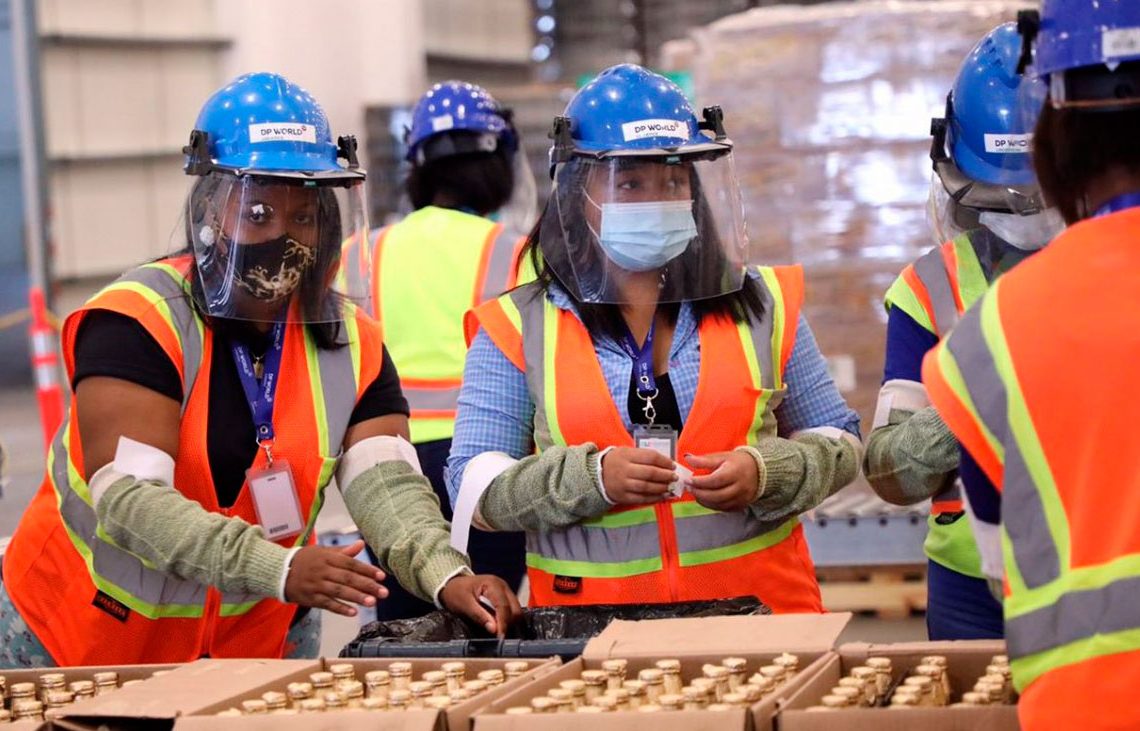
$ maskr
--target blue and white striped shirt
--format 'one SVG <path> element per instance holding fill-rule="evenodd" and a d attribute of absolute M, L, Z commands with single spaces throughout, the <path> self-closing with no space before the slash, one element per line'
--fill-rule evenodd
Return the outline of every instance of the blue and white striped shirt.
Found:
<path fill-rule="evenodd" d="M 484 452 L 498 451 L 518 460 L 533 453 L 533 406 L 524 375 L 480 328 L 467 355 L 455 431 L 445 477 L 453 505 L 456 499 L 464 468 L 470 459 Z M 785 371 L 786 396 L 775 412 L 780 436 L 815 427 L 835 427 L 860 437 L 859 416 L 847 406 L 831 378 L 806 319 L 800 315 L 794 346 Z M 687 419 L 694 401 L 699 374 L 700 354 L 697 324 L 690 304 L 681 303 L 669 356 L 669 375 L 683 422 Z M 633 363 L 616 341 L 604 336 L 595 340 L 595 350 L 607 384 L 627 430 L 633 432 L 626 406 Z M 558 307 L 577 314 L 572 299 L 553 283 L 547 296 Z"/>

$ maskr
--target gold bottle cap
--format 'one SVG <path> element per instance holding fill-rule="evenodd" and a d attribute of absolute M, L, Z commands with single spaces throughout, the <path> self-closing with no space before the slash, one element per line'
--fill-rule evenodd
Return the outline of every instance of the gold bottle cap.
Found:
<path fill-rule="evenodd" d="M 658 704 L 664 707 L 678 707 L 682 705 L 685 699 L 683 695 L 677 694 L 662 694 L 658 699 Z"/>
<path fill-rule="evenodd" d="M 771 664 L 777 665 L 795 670 L 799 664 L 799 657 L 796 655 L 788 653 L 782 653 L 779 657 L 775 658 Z"/>
<path fill-rule="evenodd" d="M 365 681 L 367 685 L 385 685 L 390 683 L 391 676 L 388 671 L 382 670 L 374 670 L 366 673 L 365 676 Z"/>
<path fill-rule="evenodd" d="M 560 682 L 560 687 L 570 692 L 575 696 L 584 696 L 586 691 L 586 686 L 585 682 L 581 680 L 570 679 Z"/>
<path fill-rule="evenodd" d="M 266 702 L 270 709 L 274 709 L 282 707 L 287 704 L 288 697 L 283 693 L 275 691 L 267 691 L 261 695 L 262 700 Z"/>
<path fill-rule="evenodd" d="M 504 671 L 508 674 L 524 674 L 529 668 L 531 664 L 527 661 L 519 661 L 509 661 L 504 664 Z"/>
<path fill-rule="evenodd" d="M 359 681 L 353 680 L 346 680 L 337 684 L 337 690 L 343 694 L 348 699 L 356 699 L 364 697 L 364 684 Z"/>
<path fill-rule="evenodd" d="M 679 660 L 675 659 L 662 659 L 655 663 L 656 668 L 665 673 L 679 673 L 681 669 L 681 664 Z"/>
<path fill-rule="evenodd" d="M 762 699 L 764 692 L 762 688 L 754 684 L 748 683 L 741 686 L 738 691 L 739 692 L 743 693 L 750 704 L 757 702 Z"/>
<path fill-rule="evenodd" d="M 246 714 L 264 714 L 268 712 L 269 708 L 267 702 L 261 699 L 249 699 L 251 700 L 246 700 L 241 703 L 242 709 Z"/>
<path fill-rule="evenodd" d="M 244 715 L 240 709 L 234 708 L 229 708 L 222 711 L 216 713 L 215 716 L 220 717 L 239 717 Z"/>
<path fill-rule="evenodd" d="M 849 705 L 856 705 L 863 696 L 863 690 L 854 688 L 842 686 L 836 686 L 831 690 L 830 695 L 842 697 L 847 699 Z"/>
<path fill-rule="evenodd" d="M 919 665 L 933 665 L 944 669 L 948 667 L 948 662 L 946 656 L 935 655 L 922 657 Z"/>
<path fill-rule="evenodd" d="M 866 681 L 874 680 L 878 676 L 878 672 L 874 669 L 868 666 L 859 666 L 852 669 L 849 673 L 850 677 Z"/>
<path fill-rule="evenodd" d="M 943 673 L 943 669 L 937 665 L 927 664 L 922 664 L 915 667 L 914 672 L 919 675 L 923 675 L 935 679 L 940 679 Z"/>
<path fill-rule="evenodd" d="M 482 671 L 477 674 L 477 679 L 496 685 L 503 683 L 505 678 L 503 671 L 499 669 L 491 669 Z"/>
<path fill-rule="evenodd" d="M 965 705 L 974 705 L 976 706 L 989 704 L 989 699 L 987 695 L 976 692 L 967 692 L 962 695 L 962 703 Z"/>
<path fill-rule="evenodd" d="M 561 703 L 565 703 L 572 702 L 574 694 L 570 690 L 563 688 L 552 688 L 547 691 L 547 696 Z"/>
<path fill-rule="evenodd" d="M 602 670 L 608 673 L 619 673 L 623 675 L 627 672 L 628 661 L 624 659 L 610 659 L 602 661 L 601 666 Z"/>
<path fill-rule="evenodd" d="M 756 672 L 748 681 L 748 683 L 757 686 L 765 693 L 769 692 L 775 688 L 778 681 L 771 677 Z"/>
<path fill-rule="evenodd" d="M 1009 660 L 1008 656 L 1003 654 L 1004 655 L 995 655 L 991 660 L 992 664 L 1009 666 Z"/>
<path fill-rule="evenodd" d="M 619 689 L 615 689 L 612 694 L 603 695 L 593 699 L 590 703 L 591 705 L 611 710 L 615 708 L 619 705 L 619 696 L 615 694 L 621 691 Z"/>
<path fill-rule="evenodd" d="M 722 660 L 721 665 L 734 673 L 745 672 L 747 665 L 747 660 L 739 657 L 727 657 Z"/>
<path fill-rule="evenodd" d="M 445 684 L 447 680 L 447 673 L 441 670 L 435 671 L 427 671 L 423 673 L 422 680 L 434 684 L 432 685 Z"/>
<path fill-rule="evenodd" d="M 406 706 L 411 701 L 411 695 L 410 691 L 404 690 L 394 690 L 388 693 L 387 699 L 390 707 L 398 707 Z"/>
<path fill-rule="evenodd" d="M 49 690 L 44 693 L 44 703 L 47 708 L 57 708 L 68 705 L 74 702 L 74 695 L 71 691 L 60 689 L 62 690 Z"/>
<path fill-rule="evenodd" d="M 697 701 L 704 700 L 707 696 L 707 689 L 693 685 L 683 686 L 681 693 L 684 700 L 689 701 Z"/>
<path fill-rule="evenodd" d="M 972 689 L 976 692 L 982 693 L 988 696 L 991 701 L 997 701 L 1001 699 L 1004 693 L 1004 685 L 993 683 L 978 681 Z"/>
<path fill-rule="evenodd" d="M 25 698 L 34 698 L 36 691 L 36 687 L 35 683 L 27 682 L 21 682 L 12 684 L 9 690 L 9 697 L 14 700 Z"/>
<path fill-rule="evenodd" d="M 386 697 L 374 697 L 361 700 L 359 706 L 362 710 L 377 711 L 381 711 L 387 709 L 388 705 L 388 701 Z"/>
<path fill-rule="evenodd" d="M 623 682 L 623 688 L 630 692 L 631 696 L 635 696 L 644 695 L 646 691 L 646 683 L 641 680 L 628 680 Z"/>
<path fill-rule="evenodd" d="M 603 708 L 598 706 L 590 705 L 586 705 L 577 707 L 575 710 L 576 713 L 605 713 L 608 709 Z"/>
<path fill-rule="evenodd" d="M 413 697 L 425 697 L 432 694 L 433 686 L 430 682 L 422 681 L 414 681 L 409 684 L 408 689 Z"/>
<path fill-rule="evenodd" d="M 735 707 L 743 707 L 747 705 L 747 699 L 744 694 L 737 692 L 735 693 L 728 693 L 723 696 L 722 702 Z"/>
<path fill-rule="evenodd" d="M 1011 674 L 1011 669 L 1006 665 L 989 664 L 986 668 L 985 675 L 999 675 L 1006 679 L 1010 678 Z"/>
<path fill-rule="evenodd" d="M 93 674 L 92 678 L 96 685 L 105 685 L 118 684 L 119 680 L 119 676 L 117 672 L 113 671 L 102 671 Z"/>
<path fill-rule="evenodd" d="M 531 699 L 530 705 L 533 710 L 538 713 L 546 713 L 553 712 L 559 705 L 555 700 L 545 697 Z"/>
<path fill-rule="evenodd" d="M 606 683 L 607 675 L 604 671 L 596 670 L 585 670 L 580 674 L 581 679 L 588 685 L 601 685 Z"/>
<path fill-rule="evenodd" d="M 699 677 L 697 678 L 693 678 L 690 685 L 703 691 L 706 695 L 710 695 L 714 692 L 717 685 L 717 681 L 707 677 Z"/>
<path fill-rule="evenodd" d="M 656 704 L 644 704 L 637 707 L 637 712 L 642 713 L 647 713 L 660 712 L 664 710 L 660 705 Z"/>
<path fill-rule="evenodd" d="M 660 669 L 654 668 L 648 668 L 646 669 L 642 669 L 638 674 L 638 679 L 643 682 L 649 684 L 658 684 L 663 682 L 664 674 Z"/>
<path fill-rule="evenodd" d="M 322 671 L 310 674 L 310 680 L 315 689 L 320 689 L 332 687 L 335 681 L 335 678 L 331 672 L 326 672 Z"/>
<path fill-rule="evenodd" d="M 329 671 L 338 679 L 356 676 L 355 675 L 355 667 L 349 663 L 334 663 L 329 666 Z"/>
<path fill-rule="evenodd" d="M 826 707 L 833 708 L 844 708 L 850 705 L 848 698 L 833 693 L 828 695 L 823 696 L 821 700 L 821 704 Z"/>
<path fill-rule="evenodd" d="M 890 671 L 892 667 L 892 663 L 890 659 L 885 657 L 871 657 L 866 660 L 865 665 L 877 671 Z"/>
<path fill-rule="evenodd" d="M 95 689 L 95 685 L 93 681 L 87 680 L 77 680 L 68 684 L 68 688 L 74 693 L 79 694 L 84 694 L 93 693 Z"/>
<path fill-rule="evenodd" d="M 999 673 L 995 673 L 993 674 L 986 674 L 979 679 L 979 682 L 983 682 L 995 684 L 995 685 L 1004 686 L 1006 682 L 1006 676 Z"/>
<path fill-rule="evenodd" d="M 444 710 L 448 708 L 452 705 L 451 699 L 447 696 L 432 696 L 425 699 L 424 702 L 425 706 L 430 709 L 440 710 Z"/>
<path fill-rule="evenodd" d="M 892 697 L 907 696 L 912 696 L 918 699 L 923 695 L 923 691 L 919 688 L 915 686 L 900 685 L 896 688 Z"/>
<path fill-rule="evenodd" d="M 441 665 L 441 670 L 448 676 L 454 676 L 465 675 L 467 670 L 465 662 L 453 661 L 451 662 L 446 662 Z"/>
<path fill-rule="evenodd" d="M 508 715 L 520 715 L 533 714 L 534 710 L 530 707 L 513 707 L 506 709 L 505 714 Z"/>
<path fill-rule="evenodd" d="M 286 688 L 286 692 L 289 698 L 295 700 L 303 700 L 312 697 L 314 692 L 314 688 L 312 684 L 308 682 L 294 682 L 288 684 Z"/>
<path fill-rule="evenodd" d="M 66 685 L 66 676 L 62 673 L 49 673 L 41 674 L 38 679 L 39 685 L 43 688 L 48 688 L 61 687 Z"/>
<path fill-rule="evenodd" d="M 480 693 L 487 690 L 489 688 L 489 684 L 483 680 L 471 680 L 465 682 L 462 687 L 472 693 Z"/>
<path fill-rule="evenodd" d="M 904 685 L 917 688 L 925 692 L 928 689 L 934 684 L 930 677 L 923 675 L 912 675 L 904 680 Z"/>
<path fill-rule="evenodd" d="M 409 662 L 402 662 L 393 662 L 388 667 L 388 671 L 392 677 L 403 677 L 410 676 L 412 672 L 412 664 Z"/>
<path fill-rule="evenodd" d="M 301 701 L 299 710 L 304 713 L 319 712 L 323 712 L 326 706 L 323 700 L 316 698 L 308 698 Z"/>
<path fill-rule="evenodd" d="M 614 688 L 608 689 L 603 693 L 604 697 L 613 697 L 619 704 L 627 702 L 631 696 L 631 691 L 623 687 L 624 688 Z"/>
<path fill-rule="evenodd" d="M 453 690 L 449 691 L 448 696 L 453 702 L 457 704 L 470 699 L 474 694 L 470 691 L 464 688 L 458 688 Z"/>
<path fill-rule="evenodd" d="M 347 705 L 347 700 L 341 692 L 333 690 L 335 691 L 328 691 L 322 694 L 321 698 L 324 702 L 326 707 L 330 709 L 335 708 L 341 708 Z"/>
<path fill-rule="evenodd" d="M 896 694 L 891 699 L 890 704 L 892 707 L 909 706 L 915 706 L 919 704 L 919 698 L 912 694 Z"/>

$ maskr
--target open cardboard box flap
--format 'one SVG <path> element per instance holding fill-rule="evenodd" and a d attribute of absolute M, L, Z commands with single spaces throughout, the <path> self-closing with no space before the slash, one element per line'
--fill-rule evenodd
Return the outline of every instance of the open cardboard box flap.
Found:
<path fill-rule="evenodd" d="M 627 658 L 654 657 L 705 654 L 725 656 L 756 653 L 803 652 L 824 652 L 832 649 L 851 618 L 851 613 L 795 614 L 690 618 L 637 621 L 616 620 L 587 644 L 581 656 L 588 661 L 620 657 Z"/>

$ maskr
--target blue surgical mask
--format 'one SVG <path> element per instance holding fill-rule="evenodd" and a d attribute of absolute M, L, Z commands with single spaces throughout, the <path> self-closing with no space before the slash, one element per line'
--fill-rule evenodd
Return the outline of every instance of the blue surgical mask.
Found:
<path fill-rule="evenodd" d="M 698 235 L 692 209 L 692 200 L 597 204 L 586 196 L 589 201 L 601 210 L 601 231 L 594 233 L 608 258 L 624 270 L 635 272 L 644 272 L 660 268 L 683 253 L 691 240 Z"/>

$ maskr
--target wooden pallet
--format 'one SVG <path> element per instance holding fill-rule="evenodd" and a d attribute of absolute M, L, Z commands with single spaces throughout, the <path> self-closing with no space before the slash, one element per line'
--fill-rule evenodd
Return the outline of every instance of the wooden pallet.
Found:
<path fill-rule="evenodd" d="M 926 584 L 926 567 L 921 565 L 900 566 L 832 567 L 817 568 L 824 606 L 829 611 L 870 612 L 883 619 L 895 619 L 907 617 L 913 613 L 925 611 L 927 599 Z"/>

